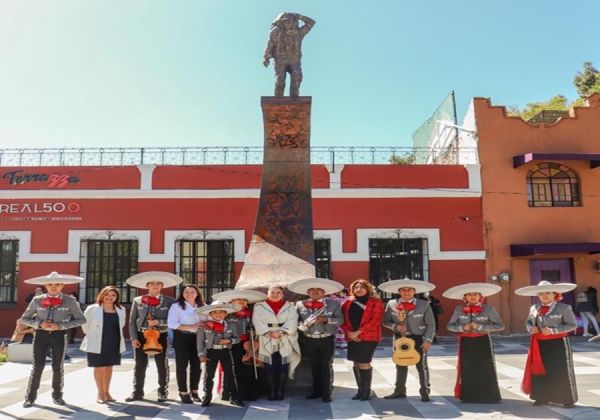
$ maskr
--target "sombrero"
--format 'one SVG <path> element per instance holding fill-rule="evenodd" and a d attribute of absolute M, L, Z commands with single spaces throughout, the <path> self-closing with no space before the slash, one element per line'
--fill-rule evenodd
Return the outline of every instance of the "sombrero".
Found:
<path fill-rule="evenodd" d="M 468 293 L 478 293 L 485 297 L 490 296 L 498 292 L 502 289 L 499 285 L 487 283 L 468 283 L 466 284 L 458 285 L 448 289 L 442 295 L 447 298 L 452 299 L 463 299 L 464 295 Z"/>
<path fill-rule="evenodd" d="M 145 289 L 147 288 L 147 283 L 152 282 L 159 282 L 163 283 L 163 288 L 173 287 L 181 283 L 184 280 L 180 277 L 172 273 L 159 271 L 149 271 L 147 272 L 139 273 L 127 279 L 126 283 L 133 287 Z"/>
<path fill-rule="evenodd" d="M 213 301 L 210 305 L 206 305 L 195 309 L 195 312 L 199 314 L 208 315 L 211 311 L 222 310 L 228 313 L 228 314 L 237 312 L 243 309 L 238 305 L 228 303 L 224 303 L 219 301 Z"/>
<path fill-rule="evenodd" d="M 433 290 L 436 286 L 431 283 L 419 280 L 414 280 L 406 278 L 401 280 L 391 280 L 380 284 L 377 288 L 382 291 L 392 293 L 398 293 L 398 289 L 407 287 L 416 289 L 416 293 L 422 293 L 427 292 Z"/>
<path fill-rule="evenodd" d="M 329 279 L 317 278 L 308 278 L 306 279 L 297 280 L 288 285 L 288 290 L 300 294 L 307 295 L 308 289 L 315 288 L 319 288 L 324 290 L 326 294 L 332 294 L 338 292 L 345 287 L 340 283 Z"/>
<path fill-rule="evenodd" d="M 56 272 L 53 272 L 48 275 L 34 278 L 23 281 L 26 283 L 31 284 L 41 285 L 54 283 L 67 284 L 74 284 L 81 283 L 84 279 L 81 277 L 65 274 L 60 274 Z"/>
<path fill-rule="evenodd" d="M 516 290 L 515 294 L 522 296 L 536 296 L 540 293 L 547 292 L 563 293 L 571 291 L 576 288 L 576 284 L 570 283 L 552 283 L 546 280 L 542 280 L 536 285 L 523 287 Z"/>
<path fill-rule="evenodd" d="M 228 291 L 220 292 L 212 295 L 212 299 L 216 301 L 226 302 L 230 302 L 234 299 L 246 299 L 249 304 L 256 303 L 264 300 L 268 297 L 266 294 L 259 291 L 251 290 L 230 290 Z"/>

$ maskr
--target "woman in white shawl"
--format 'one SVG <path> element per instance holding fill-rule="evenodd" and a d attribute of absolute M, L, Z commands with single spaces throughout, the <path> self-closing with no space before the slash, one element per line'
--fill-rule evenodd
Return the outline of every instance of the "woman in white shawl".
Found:
<path fill-rule="evenodd" d="M 259 340 L 259 349 L 258 358 L 265 363 L 265 372 L 267 383 L 269 400 L 283 400 L 285 384 L 288 376 L 292 378 L 295 369 L 301 360 L 297 329 L 298 325 L 298 314 L 294 305 L 284 300 L 284 291 L 281 286 L 273 285 L 268 290 L 268 297 L 266 301 L 255 304 L 252 319 L 255 330 Z"/>

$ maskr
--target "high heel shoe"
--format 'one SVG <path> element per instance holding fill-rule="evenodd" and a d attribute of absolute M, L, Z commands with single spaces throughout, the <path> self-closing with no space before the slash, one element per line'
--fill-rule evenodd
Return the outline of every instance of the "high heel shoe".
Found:
<path fill-rule="evenodd" d="M 182 403 L 187 404 L 191 404 L 193 403 L 192 399 L 189 394 L 185 394 L 179 393 L 180 398 L 182 402 Z"/>
<path fill-rule="evenodd" d="M 196 392 L 192 391 L 191 394 L 192 400 L 196 402 L 200 402 L 202 401 L 197 391 Z"/>
<path fill-rule="evenodd" d="M 107 401 L 104 395 L 98 394 L 96 402 L 99 404 L 103 404 Z"/>
<path fill-rule="evenodd" d="M 105 396 L 105 401 L 108 402 L 116 402 L 116 398 L 115 400 L 111 395 L 107 393 Z"/>

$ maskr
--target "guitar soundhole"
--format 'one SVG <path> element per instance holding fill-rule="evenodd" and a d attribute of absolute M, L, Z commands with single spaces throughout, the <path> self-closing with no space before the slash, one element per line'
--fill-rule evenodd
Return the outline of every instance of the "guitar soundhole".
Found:
<path fill-rule="evenodd" d="M 401 350 L 404 351 L 408 351 L 410 350 L 410 346 L 406 344 L 402 344 L 400 347 Z"/>

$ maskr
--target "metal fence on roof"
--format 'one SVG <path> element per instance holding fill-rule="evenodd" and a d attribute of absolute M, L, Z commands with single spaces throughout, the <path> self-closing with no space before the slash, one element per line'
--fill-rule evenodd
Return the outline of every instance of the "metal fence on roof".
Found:
<path fill-rule="evenodd" d="M 263 147 L 254 147 L 158 147 L 136 148 L 59 148 L 37 149 L 0 149 L 0 167 L 82 166 L 124 166 L 145 164 L 166 165 L 188 165 L 263 164 Z M 311 147 L 311 164 L 411 164 L 416 163 L 414 157 L 426 152 L 415 147 L 358 146 L 360 147 L 326 146 Z M 445 164 L 455 164 L 450 160 Z"/>

